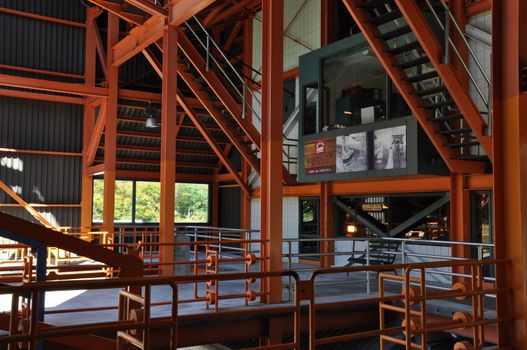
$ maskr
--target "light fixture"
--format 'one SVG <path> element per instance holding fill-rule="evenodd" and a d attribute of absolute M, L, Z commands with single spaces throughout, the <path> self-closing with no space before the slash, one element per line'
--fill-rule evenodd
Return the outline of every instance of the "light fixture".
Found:
<path fill-rule="evenodd" d="M 346 231 L 348 236 L 353 236 L 353 234 L 357 232 L 357 226 L 354 224 L 347 224 L 346 227 Z"/>
<path fill-rule="evenodd" d="M 157 113 L 157 109 L 153 106 L 151 102 L 146 106 L 145 111 L 146 118 L 145 127 L 148 128 L 157 128 L 158 124 L 155 117 Z"/>

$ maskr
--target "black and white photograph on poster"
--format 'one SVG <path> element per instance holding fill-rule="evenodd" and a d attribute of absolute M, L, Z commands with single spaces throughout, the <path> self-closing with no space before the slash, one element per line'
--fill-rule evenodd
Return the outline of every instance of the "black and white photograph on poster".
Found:
<path fill-rule="evenodd" d="M 339 173 L 363 171 L 366 171 L 368 167 L 367 156 L 367 141 L 366 132 L 362 132 L 336 137 L 336 172 Z"/>
<path fill-rule="evenodd" d="M 374 131 L 374 167 L 376 170 L 397 169 L 406 168 L 406 125 L 396 127 L 377 130 Z"/>

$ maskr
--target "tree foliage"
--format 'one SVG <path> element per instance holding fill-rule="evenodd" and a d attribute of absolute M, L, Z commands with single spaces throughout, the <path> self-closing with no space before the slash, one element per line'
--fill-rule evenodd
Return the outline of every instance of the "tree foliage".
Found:
<path fill-rule="evenodd" d="M 188 183 L 177 183 L 175 195 L 175 223 L 204 223 L 208 222 L 209 188 L 208 184 Z M 160 182 L 136 181 L 135 185 L 135 223 L 155 223 L 159 222 L 160 216 Z M 115 196 L 115 222 L 132 222 L 132 218 L 134 195 L 133 181 L 116 181 Z M 93 189 L 93 222 L 102 222 L 104 195 L 104 181 L 95 179 Z"/>

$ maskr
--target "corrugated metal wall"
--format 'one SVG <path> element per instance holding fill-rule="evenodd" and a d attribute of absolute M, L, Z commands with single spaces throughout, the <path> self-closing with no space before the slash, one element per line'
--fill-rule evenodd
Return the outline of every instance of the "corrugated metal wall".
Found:
<path fill-rule="evenodd" d="M 83 74 L 84 68 L 84 60 L 85 32 L 84 28 L 70 26 L 38 20 L 12 14 L 0 13 L 0 63 L 2 64 L 32 68 L 74 74 Z M 63 0 L 53 0 L 39 1 L 27 0 L 15 1 L 2 1 L 2 7 L 63 19 L 84 23 L 85 9 L 79 1 Z M 4 74 L 13 74 L 13 71 L 3 71 Z"/>
<path fill-rule="evenodd" d="M 235 228 L 240 228 L 241 224 L 241 191 L 239 187 L 230 187 L 226 188 L 219 188 L 219 224 L 220 227 Z"/>
<path fill-rule="evenodd" d="M 12 14 L 0 13 L 0 64 L 81 75 L 84 71 L 84 58 L 85 32 L 84 28 L 43 21 Z M 81 153 L 82 147 L 83 106 L 22 99 L 0 97 L 0 148 Z M 79 204 L 81 199 L 81 178 L 82 162 L 81 157 L 71 156 L 43 155 L 0 152 L 0 178 L 27 202 L 47 204 Z M 81 23 L 85 22 L 86 8 L 77 0 L 4 0 L 0 6 L 19 11 Z M 43 207 L 36 209 L 53 224 L 63 226 L 79 226 L 80 207 Z M 34 221 L 28 213 L 19 207 L 0 207 L 1 211 Z M 71 79 L 17 72 L 16 74 L 33 77 L 70 81 Z M 0 203 L 13 203 L 13 200 L 0 190 Z M 15 74 L 13 70 L 1 70 L 2 74 Z"/>
<path fill-rule="evenodd" d="M 62 104 L 51 102 L 0 97 L 0 147 L 4 148 L 28 150 L 38 150 L 80 153 L 82 148 L 82 126 L 83 110 L 82 106 Z M 81 157 L 4 153 L 0 153 L 0 180 L 4 182 L 27 202 L 49 204 L 79 204 L 81 199 L 81 178 L 82 162 Z M 77 206 L 68 208 L 37 208 L 55 224 L 62 226 L 78 226 L 80 210 Z M 1 211 L 29 219 L 30 217 L 21 208 L 10 208 L 2 207 Z M 4 192 L 0 190 L 0 203 L 15 203 Z"/>

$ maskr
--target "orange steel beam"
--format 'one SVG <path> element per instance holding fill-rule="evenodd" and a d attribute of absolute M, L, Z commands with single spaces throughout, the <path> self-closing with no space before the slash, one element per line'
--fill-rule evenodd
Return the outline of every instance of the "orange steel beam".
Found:
<path fill-rule="evenodd" d="M 216 16 L 209 22 L 209 26 L 212 26 L 238 13 L 246 6 L 250 4 L 253 0 L 242 0 L 237 2 L 232 6 L 220 14 Z"/>
<path fill-rule="evenodd" d="M 46 219 L 37 211 L 30 205 L 26 202 L 16 193 L 7 185 L 4 182 L 0 181 L 0 188 L 10 197 L 14 200 L 28 212 L 32 216 L 42 224 L 46 227 L 51 228 L 56 227 L 53 225 Z"/>
<path fill-rule="evenodd" d="M 124 11 L 122 5 L 113 2 L 101 0 L 87 0 L 101 8 L 102 8 L 124 20 L 128 22 L 132 23 L 136 25 L 141 25 L 145 22 L 145 18 L 143 16 Z"/>
<path fill-rule="evenodd" d="M 84 79 L 83 75 L 82 75 L 52 71 L 37 69 L 25 67 L 8 65 L 4 64 L 0 64 L 0 69 L 10 70 L 22 72 L 27 72 L 40 74 L 54 76 L 70 78 L 75 79 Z"/>
<path fill-rule="evenodd" d="M 160 147 L 140 146 L 142 145 L 117 144 L 117 150 L 130 150 L 139 152 L 150 153 L 161 153 Z M 192 155 L 210 157 L 216 157 L 215 154 L 208 151 L 202 150 L 186 149 L 178 148 L 177 151 L 178 154 Z M 104 143 L 99 145 L 99 148 L 104 148 Z M 0 147 L 0 153 L 2 150 Z"/>
<path fill-rule="evenodd" d="M 19 149 L 5 148 L 0 148 L 0 153 L 6 153 L 25 154 L 44 155 L 61 156 L 82 157 L 82 153 L 72 152 L 49 151 L 39 150 Z"/>
<path fill-rule="evenodd" d="M 527 65 L 527 22 L 524 17 L 527 12 L 527 2 L 523 0 L 509 0 L 494 3 L 492 10 L 492 29 L 493 100 L 494 170 L 494 225 L 496 258 L 507 258 L 508 264 L 496 267 L 497 288 L 511 288 L 510 292 L 497 298 L 497 317 L 512 317 L 512 322 L 498 325 L 499 348 L 513 348 L 522 349 L 527 348 L 527 249 L 527 189 L 525 185 L 527 165 L 527 154 L 525 150 L 527 143 L 527 94 L 520 92 L 520 68 Z"/>
<path fill-rule="evenodd" d="M 120 170 L 116 171 L 117 178 L 122 179 L 133 179 L 156 180 L 160 180 L 160 173 L 152 171 L 140 171 Z M 191 182 L 208 183 L 212 182 L 212 176 L 210 175 L 196 174 L 190 173 L 176 172 L 176 175 L 178 182 Z"/>
<path fill-rule="evenodd" d="M 160 165 L 162 164 L 161 160 L 153 159 L 147 159 L 125 158 L 117 158 L 116 161 L 117 164 L 123 164 L 146 165 Z M 178 167 L 199 168 L 217 168 L 217 163 L 189 162 L 178 162 L 177 165 Z M 94 162 L 104 162 L 103 158 L 96 158 Z"/>
<path fill-rule="evenodd" d="M 106 51 L 103 46 L 102 39 L 101 39 L 99 30 L 96 24 L 95 19 L 87 29 L 92 31 L 93 38 L 95 41 L 96 48 L 98 59 L 99 57 L 100 64 L 102 68 L 104 76 L 107 77 L 107 62 Z"/>
<path fill-rule="evenodd" d="M 214 172 L 212 185 L 210 186 L 211 196 L 211 225 L 214 227 L 219 227 L 219 186 L 220 188 L 219 183 L 217 179 L 218 172 L 218 168 Z"/>
<path fill-rule="evenodd" d="M 256 146 L 260 150 L 260 134 L 253 124 L 242 118 L 242 106 L 234 99 L 229 91 L 225 87 L 225 82 L 220 79 L 214 72 L 212 69 L 207 71 L 205 61 L 184 33 L 180 29 L 180 40 L 179 44 L 181 49 L 198 72 L 229 112 L 231 116 L 235 119 L 238 125 L 242 128 L 244 132 Z"/>
<path fill-rule="evenodd" d="M 64 103 L 73 104 L 84 104 L 84 98 L 66 96 L 54 95 L 49 94 L 26 91 L 12 90 L 4 89 L 0 89 L 0 96 L 28 99 L 44 101 Z"/>
<path fill-rule="evenodd" d="M 81 185 L 81 216 L 80 221 L 81 227 L 88 229 L 91 227 L 92 221 L 93 193 L 93 184 L 92 177 L 86 173 L 92 162 L 88 160 L 89 149 L 92 141 L 92 136 L 94 131 L 95 117 L 95 107 L 89 103 L 90 101 L 85 98 L 84 108 L 83 131 L 83 167 Z M 95 84 L 96 78 L 96 57 L 97 45 L 95 21 L 97 15 L 98 9 L 94 7 L 87 8 L 86 17 L 85 46 L 85 58 L 84 79 L 85 85 L 91 85 Z M 105 118 L 105 114 L 99 114 L 100 119 Z M 103 108 L 101 104 L 99 111 Z"/>
<path fill-rule="evenodd" d="M 124 0 L 128 3 L 142 10 L 143 11 L 152 15 L 160 15 L 167 16 L 167 12 L 166 10 L 150 1 L 146 0 Z"/>
<path fill-rule="evenodd" d="M 32 13 L 20 11 L 3 7 L 0 7 L 0 13 L 4 13 L 12 15 L 20 16 L 42 21 L 76 27 L 82 28 L 86 27 L 84 23 L 76 22 L 52 17 L 40 15 Z"/>
<path fill-rule="evenodd" d="M 162 9 L 148 19 L 143 25 L 133 28 L 126 37 L 113 46 L 114 58 L 112 62 L 113 66 L 119 66 L 135 55 L 142 51 L 152 44 L 159 40 L 163 35 L 163 30 L 166 25 L 173 26 L 178 26 L 216 0 L 203 0 L 199 1 L 193 0 L 181 0 L 177 2 L 172 2 L 168 4 L 168 12 Z M 141 3 L 143 7 L 147 7 L 144 2 L 136 0 L 126 0 L 129 2 L 134 2 L 134 5 Z M 167 13 L 170 18 L 167 24 Z M 151 7 L 149 12 L 154 12 Z"/>
<path fill-rule="evenodd" d="M 181 79 L 184 81 L 209 113 L 210 115 L 220 127 L 233 145 L 236 147 L 244 159 L 248 161 L 253 169 L 258 173 L 260 173 L 260 164 L 257 158 L 247 144 L 246 145 L 239 135 L 237 135 L 230 125 L 228 120 L 221 112 L 216 109 L 217 105 L 210 101 L 209 95 L 203 90 L 202 90 L 200 85 L 195 82 L 196 77 L 193 74 L 189 73 L 187 68 L 183 64 L 178 67 Z M 180 31 L 180 40 L 182 40 L 182 34 Z"/>
<path fill-rule="evenodd" d="M 154 54 L 151 48 L 147 48 L 141 51 L 147 60 L 151 65 L 156 72 L 161 78 L 162 74 L 162 66 Z"/>
<path fill-rule="evenodd" d="M 475 2 L 465 5 L 465 16 L 468 17 L 474 16 L 483 12 L 490 11 L 492 7 L 492 0 L 480 0 Z"/>
<path fill-rule="evenodd" d="M 113 60 L 113 51 L 111 49 L 119 39 L 119 18 L 112 13 L 108 13 L 107 40 L 107 62 L 108 98 L 106 104 L 105 139 L 104 160 L 104 179 L 103 224 L 106 230 L 112 232 L 114 228 L 115 189 L 116 171 L 116 155 L 117 133 L 117 108 L 119 91 L 118 84 L 118 79 L 119 67 L 110 64 Z"/>
<path fill-rule="evenodd" d="M 202 21 L 202 22 L 204 26 L 208 26 L 209 25 L 211 20 L 212 20 L 225 8 L 226 4 L 219 4 L 211 10 Z"/>
<path fill-rule="evenodd" d="M 100 108 L 96 122 L 89 140 L 89 144 L 86 151 L 85 157 L 86 165 L 88 166 L 92 164 L 95 158 L 96 154 L 105 126 L 107 115 L 107 103 L 103 103 Z"/>
<path fill-rule="evenodd" d="M 477 107 L 470 96 L 466 87 L 460 81 L 453 66 L 442 62 L 442 49 L 433 32 L 423 15 L 421 10 L 415 1 L 407 1 L 395 0 L 398 6 L 419 42 L 450 93 L 451 97 L 456 103 L 464 118 L 472 130 L 491 161 L 493 160 L 492 151 L 492 137 L 485 135 L 487 127 Z"/>
<path fill-rule="evenodd" d="M 233 177 L 234 179 L 239 185 L 243 192 L 247 193 L 251 192 L 246 182 L 240 176 L 236 170 L 234 166 L 223 152 L 223 151 L 210 134 L 205 125 L 201 121 L 198 116 L 194 113 L 191 107 L 187 105 L 183 97 L 178 96 L 178 100 L 191 120 L 195 123 L 196 127 L 211 147 L 216 155 L 220 160 L 221 162 Z"/>
<path fill-rule="evenodd" d="M 0 212 L 0 229 L 44 244 L 48 246 L 55 247 L 71 252 L 120 269 L 120 273 L 119 277 L 133 277 L 142 276 L 143 266 L 143 262 L 138 258 L 128 255 L 124 255 L 117 253 L 112 250 L 101 247 L 66 234 L 55 231 L 44 227 Z"/>
<path fill-rule="evenodd" d="M 330 186 L 329 182 L 322 182 L 319 184 L 320 190 L 319 214 L 320 220 L 319 230 L 321 238 L 332 238 L 335 236 L 334 219 L 334 206 L 332 202 Z M 320 246 L 320 252 L 324 254 L 330 254 L 334 253 L 334 242 L 326 241 L 321 241 Z M 335 262 L 334 256 L 327 255 L 329 256 L 321 256 L 320 261 L 321 267 L 331 267 Z"/>
<path fill-rule="evenodd" d="M 343 1 L 374 52 L 381 62 L 397 88 L 401 93 L 410 108 L 412 112 L 423 128 L 428 137 L 451 171 L 458 173 L 483 173 L 486 165 L 482 162 L 471 162 L 456 160 L 456 153 L 450 148 L 445 146 L 447 139 L 439 134 L 439 126 L 435 122 L 431 120 L 431 112 L 422 107 L 422 102 L 420 98 L 412 93 L 414 89 L 411 83 L 405 80 L 406 76 L 402 70 L 398 68 L 395 58 L 387 54 L 388 48 L 386 42 L 378 38 L 379 32 L 376 26 L 368 23 L 370 17 L 366 11 L 358 6 L 359 1 L 351 0 L 343 0 Z"/>
<path fill-rule="evenodd" d="M 173 1 L 169 3 L 168 8 L 170 18 L 169 23 L 170 26 L 178 26 L 182 24 L 186 21 L 191 17 L 195 15 L 217 0 L 180 0 L 178 1 Z"/>
<path fill-rule="evenodd" d="M 163 29 L 166 24 L 166 17 L 162 15 L 156 15 L 151 17 L 141 26 L 131 29 L 128 35 L 113 46 L 112 45 L 113 56 L 112 65 L 119 66 L 135 55 L 139 53 L 158 40 L 163 37 Z"/>
<path fill-rule="evenodd" d="M 23 77 L 10 75 L 0 74 L 0 85 L 21 88 L 62 93 L 84 96 L 101 97 L 105 97 L 107 94 L 107 89 L 105 88 L 90 86 L 84 84 L 70 83 L 66 83 L 41 79 Z"/>
<path fill-rule="evenodd" d="M 450 202 L 450 240 L 458 242 L 472 242 L 471 232 L 470 193 L 467 187 L 467 180 L 463 175 L 457 174 L 452 174 L 451 177 Z M 470 247 L 462 246 L 457 245 L 457 246 L 452 247 L 452 256 L 464 258 L 470 258 L 471 254 Z M 454 267 L 454 272 L 461 273 L 469 273 L 471 272 L 464 267 Z"/>
<path fill-rule="evenodd" d="M 103 163 L 99 164 L 87 167 L 85 171 L 86 175 L 91 176 L 100 175 L 105 173 L 105 165 L 106 164 Z"/>
<path fill-rule="evenodd" d="M 262 117 L 261 178 L 261 238 L 266 241 L 262 246 L 262 255 L 265 259 L 264 267 L 266 271 L 282 271 L 282 265 L 282 187 L 283 167 L 282 158 L 283 122 L 282 118 L 283 90 L 283 36 L 284 4 L 283 0 L 262 0 L 263 11 L 262 70 Z M 280 302 L 282 297 L 282 282 L 280 278 L 267 278 L 263 282 L 265 292 L 267 293 L 263 299 L 270 303 Z"/>
<path fill-rule="evenodd" d="M 240 20 L 241 21 L 237 21 L 232 29 L 230 34 L 228 38 L 225 43 L 223 48 L 225 52 L 229 52 L 239 35 L 243 27 L 244 21 Z"/>
<path fill-rule="evenodd" d="M 174 248 L 171 244 L 174 243 L 174 226 L 176 167 L 176 137 L 173 132 L 178 128 L 177 121 L 177 83 L 178 75 L 177 71 L 178 57 L 178 52 L 177 48 L 178 40 L 178 34 L 176 28 L 168 26 L 163 33 L 163 66 L 162 89 L 161 144 L 160 190 L 161 194 L 160 205 L 160 242 L 169 244 L 162 247 L 161 258 L 163 263 L 169 264 L 174 262 Z M 171 275 L 174 273 L 172 265 L 163 265 L 161 269 L 161 275 Z"/>

